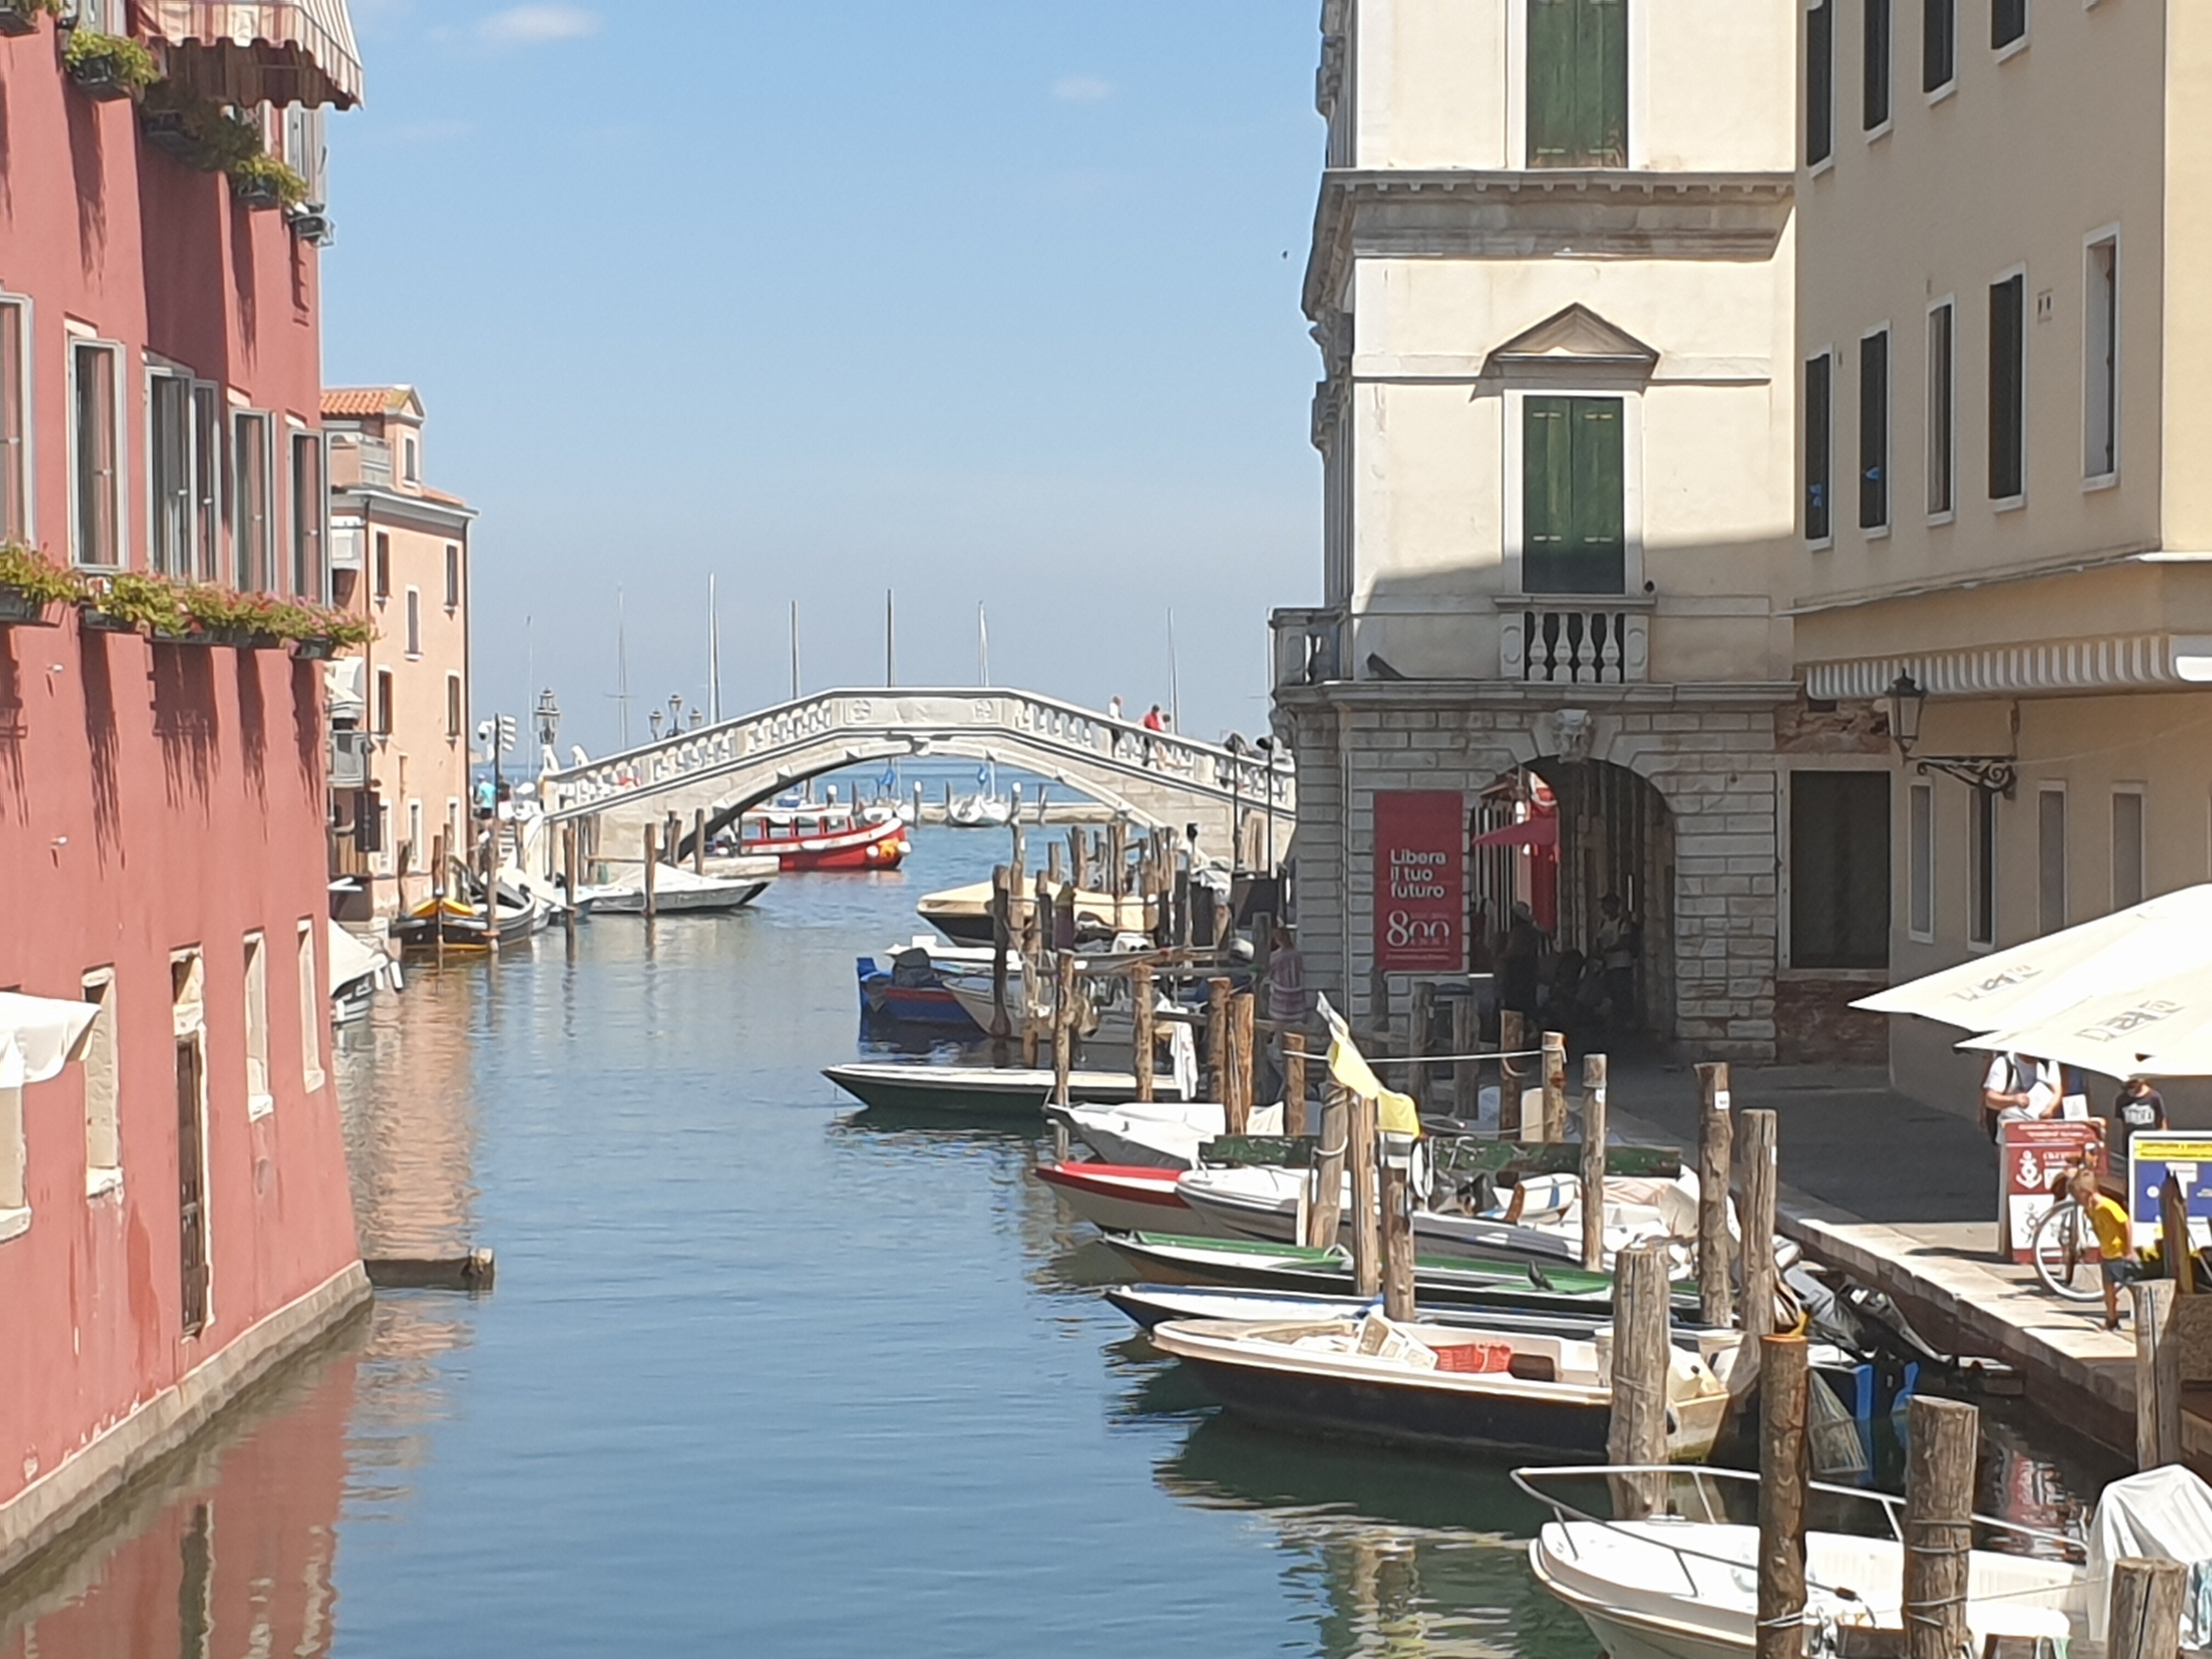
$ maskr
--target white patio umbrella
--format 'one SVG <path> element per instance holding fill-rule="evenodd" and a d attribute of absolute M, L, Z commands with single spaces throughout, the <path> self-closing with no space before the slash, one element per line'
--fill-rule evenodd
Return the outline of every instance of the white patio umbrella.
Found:
<path fill-rule="evenodd" d="M 2043 1026 L 2091 998 L 2148 992 L 2185 974 L 2212 967 L 2212 884 L 2176 891 L 2112 915 L 1957 965 L 1856 1001 L 1853 1006 L 1875 1012 L 1916 1015 L 1983 1034 Z M 2045 1058 L 2060 1058 L 2034 1046 L 2002 1047 Z"/>
<path fill-rule="evenodd" d="M 32 997 L 13 993 L 0 993 L 0 1087 L 13 1088 L 52 1079 L 68 1061 L 81 1057 L 82 1044 L 99 1009 L 98 1005 Z"/>
<path fill-rule="evenodd" d="M 1968 1038 L 1959 1048 L 2030 1055 L 2123 1079 L 2145 1070 L 2146 1059 L 2196 1043 L 2203 1043 L 2209 1073 L 2212 1069 L 2212 966 L 2200 966 L 2160 976 L 2154 982 L 2087 997 L 2048 1018 Z"/>

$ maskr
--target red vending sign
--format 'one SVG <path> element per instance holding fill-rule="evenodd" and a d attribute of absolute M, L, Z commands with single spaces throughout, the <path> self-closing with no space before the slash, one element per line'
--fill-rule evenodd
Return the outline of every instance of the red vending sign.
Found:
<path fill-rule="evenodd" d="M 1458 972 L 1465 970 L 1464 918 L 1465 808 L 1459 792 L 1380 792 L 1374 799 L 1376 836 L 1375 896 L 1376 966 L 1386 972 Z"/>

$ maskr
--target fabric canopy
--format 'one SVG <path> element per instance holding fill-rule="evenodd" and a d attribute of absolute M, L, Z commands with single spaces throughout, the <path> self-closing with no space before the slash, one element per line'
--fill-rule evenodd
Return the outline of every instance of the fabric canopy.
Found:
<path fill-rule="evenodd" d="M 1916 1015 L 1984 1035 L 2044 1026 L 2087 1000 L 2160 991 L 2179 976 L 2212 967 L 2212 884 L 2185 889 L 2072 928 L 1988 955 L 1859 1000 L 1852 1006 L 1869 1012 Z M 2044 1058 L 2063 1058 L 2031 1046 L 2013 1049 Z"/>
<path fill-rule="evenodd" d="M 139 12 L 149 33 L 167 49 L 165 68 L 170 78 L 207 97 L 230 103 L 332 104 L 343 110 L 359 103 L 364 86 L 362 64 L 345 0 L 140 0 Z"/>
<path fill-rule="evenodd" d="M 2082 1067 L 2119 1079 L 2143 1072 L 2148 1060 L 2185 1044 L 2212 1027 L 2212 967 L 2200 966 L 2157 978 L 2154 982 L 2087 997 L 2051 1017 L 1970 1038 L 1961 1048 L 2017 1054 Z"/>
<path fill-rule="evenodd" d="M 384 975 L 392 964 L 388 955 L 365 944 L 334 921 L 327 922 L 328 983 L 331 990 L 347 986 L 362 979 Z"/>
<path fill-rule="evenodd" d="M 1474 848 L 1504 847 L 1546 848 L 1557 846 L 1559 840 L 1559 823 L 1556 816 L 1547 814 L 1486 832 L 1474 838 L 1470 844 Z"/>
<path fill-rule="evenodd" d="M 52 1079 L 68 1061 L 79 1058 L 85 1037 L 100 1011 L 99 1005 L 38 998 L 0 992 L 0 1087 L 13 1088 Z"/>

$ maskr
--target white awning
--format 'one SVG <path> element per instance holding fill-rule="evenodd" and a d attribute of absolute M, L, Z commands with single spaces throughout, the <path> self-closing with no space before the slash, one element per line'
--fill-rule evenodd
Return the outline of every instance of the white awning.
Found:
<path fill-rule="evenodd" d="M 2159 1057 L 2201 1039 L 2212 1023 L 2212 967 L 2198 967 L 2158 976 L 2154 981 L 2086 998 L 2051 1018 L 1969 1038 L 1960 1048 L 2020 1054 L 2079 1066 L 2120 1079 L 2142 1072 Z"/>
<path fill-rule="evenodd" d="M 70 1061 L 81 1057 L 82 1046 L 99 1010 L 99 1005 L 33 997 L 10 993 L 0 993 L 0 1087 L 11 1088 L 51 1080 Z"/>
<path fill-rule="evenodd" d="M 168 78 L 218 102 L 353 106 L 362 100 L 363 74 L 345 0 L 143 0 L 138 12 L 149 35 L 163 48 Z"/>
<path fill-rule="evenodd" d="M 2212 884 L 2185 889 L 2072 928 L 1987 955 L 1857 1001 L 1853 1006 L 1873 1012 L 1917 1015 L 1981 1035 L 2045 1026 L 2093 998 L 2125 997 L 2163 989 L 2166 983 L 2212 966 Z M 2006 1048 L 2039 1058 L 2064 1058 L 2044 1049 L 2007 1043 Z"/>

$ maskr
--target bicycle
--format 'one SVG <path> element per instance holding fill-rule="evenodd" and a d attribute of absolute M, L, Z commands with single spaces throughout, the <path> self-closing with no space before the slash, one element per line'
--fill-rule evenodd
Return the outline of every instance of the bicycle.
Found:
<path fill-rule="evenodd" d="M 2081 1204 L 2069 1198 L 2059 1200 L 2039 1221 L 2032 1238 L 2031 1255 L 2036 1274 L 2046 1290 L 2065 1300 L 2094 1301 L 2101 1296 L 2101 1254 L 2095 1234 Z"/>

